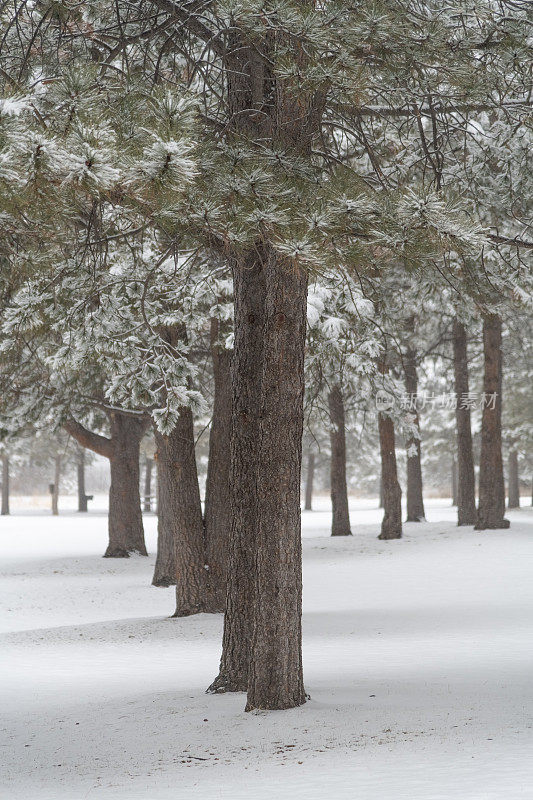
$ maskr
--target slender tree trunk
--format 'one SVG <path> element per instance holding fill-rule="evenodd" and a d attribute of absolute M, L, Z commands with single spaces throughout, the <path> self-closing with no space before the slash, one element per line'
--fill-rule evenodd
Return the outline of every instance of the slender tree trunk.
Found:
<path fill-rule="evenodd" d="M 88 508 L 85 484 L 85 457 L 84 448 L 78 447 L 76 456 L 77 476 L 78 506 L 78 512 L 87 512 Z"/>
<path fill-rule="evenodd" d="M 176 584 L 177 569 L 176 564 L 176 542 L 177 532 L 172 501 L 176 476 L 172 463 L 167 463 L 165 450 L 156 451 L 155 460 L 157 467 L 157 515 L 158 519 L 157 526 L 158 535 L 157 542 L 157 553 L 153 577 L 152 585 L 159 587 L 166 587 Z M 155 437 L 157 447 L 161 435 L 156 432 Z"/>
<path fill-rule="evenodd" d="M 335 385 L 329 393 L 328 402 L 330 425 L 331 458 L 330 467 L 332 514 L 332 536 L 338 536 L 351 535 L 349 513 L 346 474 L 346 454 L 344 401 L 340 386 Z"/>
<path fill-rule="evenodd" d="M 305 510 L 312 510 L 313 482 L 314 484 L 315 456 L 311 451 L 308 455 L 307 466 L 307 470 L 305 492 Z"/>
<path fill-rule="evenodd" d="M 209 688 L 211 692 L 247 691 L 252 619 L 252 597 L 258 509 L 257 484 L 257 463 L 259 456 L 261 381 L 265 342 L 263 334 L 265 311 L 265 277 L 263 259 L 252 254 L 240 264 L 236 261 L 233 266 L 235 337 L 232 367 L 232 425 L 230 479 L 231 517 L 231 530 L 228 565 L 228 579 L 222 653 L 219 674 Z"/>
<path fill-rule="evenodd" d="M 395 450 L 395 443 L 394 424 L 393 420 L 382 412 L 378 412 L 378 419 L 382 472 L 382 477 L 384 508 L 384 514 L 379 539 L 392 539 L 401 538 L 402 532 L 401 491 L 397 476 L 397 468 Z"/>
<path fill-rule="evenodd" d="M 10 515 L 9 500 L 9 495 L 10 491 L 9 486 L 9 457 L 6 455 L 2 455 L 2 487 L 1 510 L 1 515 Z"/>
<path fill-rule="evenodd" d="M 149 422 L 145 419 L 114 411 L 110 415 L 111 438 L 113 445 L 113 453 L 110 459 L 111 479 L 109 495 L 109 515 L 108 520 L 109 544 L 104 557 L 125 557 L 132 552 L 147 555 L 144 536 L 139 485 L 140 475 L 139 465 L 140 453 L 140 444 Z"/>
<path fill-rule="evenodd" d="M 458 506 L 458 472 L 457 461 L 452 457 L 451 468 L 451 480 L 452 502 L 452 506 Z M 465 522 L 460 524 L 466 524 Z"/>
<path fill-rule="evenodd" d="M 146 513 L 151 511 L 152 477 L 153 461 L 150 457 L 146 457 L 145 460 L 144 489 L 144 500 L 143 509 Z"/>
<path fill-rule="evenodd" d="M 520 492 L 519 483 L 518 460 L 518 456 L 517 451 L 513 449 L 509 454 L 509 479 L 508 502 L 508 508 L 516 508 L 520 507 Z"/>
<path fill-rule="evenodd" d="M 58 515 L 58 504 L 59 494 L 61 475 L 61 466 L 62 458 L 60 454 L 57 454 L 54 459 L 54 481 L 52 495 L 51 499 L 52 501 L 52 515 Z"/>
<path fill-rule="evenodd" d="M 383 482 L 382 478 L 380 475 L 379 482 L 379 503 L 378 508 L 384 508 L 384 499 Z"/>
<path fill-rule="evenodd" d="M 458 506 L 458 525 L 473 525 L 476 520 L 475 491 L 475 480 L 471 428 L 471 414 L 467 399 L 469 395 L 469 386 L 466 330 L 463 324 L 455 317 L 452 330 L 454 361 L 454 370 L 456 401 L 457 461 L 456 492 L 456 500 L 453 504 Z"/>
<path fill-rule="evenodd" d="M 501 331 L 501 319 L 495 314 L 485 315 L 483 322 L 484 366 L 484 404 L 482 417 L 479 496 L 479 506 L 475 530 L 508 528 L 510 523 L 504 518 L 505 508 L 505 493 L 501 444 L 502 372 Z"/>
<path fill-rule="evenodd" d="M 292 708 L 306 702 L 303 680 L 301 638 L 301 614 L 302 592 L 300 484 L 303 424 L 304 356 L 306 327 L 307 275 L 297 264 L 285 261 L 270 249 L 265 266 L 266 292 L 263 360 L 257 471 L 259 489 L 252 638 L 246 710 Z"/>
<path fill-rule="evenodd" d="M 406 353 L 404 362 L 405 382 L 406 391 L 410 398 L 414 399 L 413 408 L 414 424 L 419 435 L 408 438 L 406 445 L 407 451 L 407 521 L 419 522 L 425 519 L 425 513 L 423 499 L 420 428 L 418 411 L 416 406 L 418 383 L 416 363 L 416 353 L 410 347 Z"/>
<path fill-rule="evenodd" d="M 210 603 L 212 610 L 224 611 L 226 598 L 227 568 L 231 522 L 230 493 L 229 485 L 230 477 L 230 461 L 232 401 L 231 372 L 232 351 L 224 348 L 219 341 L 219 321 L 212 318 L 210 337 L 214 382 L 214 393 L 213 414 L 209 442 L 209 452 L 205 498 L 205 529 L 207 562 L 209 569 L 209 590 L 211 594 Z"/>

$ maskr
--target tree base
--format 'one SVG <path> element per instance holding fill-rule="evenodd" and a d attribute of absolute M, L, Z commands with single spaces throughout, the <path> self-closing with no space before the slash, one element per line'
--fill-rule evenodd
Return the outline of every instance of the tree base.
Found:
<path fill-rule="evenodd" d="M 108 547 L 105 552 L 103 558 L 129 558 L 130 554 L 125 548 L 115 547 Z"/>
<path fill-rule="evenodd" d="M 335 537 L 338 536 L 352 536 L 352 534 L 351 530 L 347 530 L 349 531 L 337 532 L 333 532 L 332 531 L 331 536 Z"/>
<path fill-rule="evenodd" d="M 129 553 L 134 553 L 143 556 L 147 557 L 149 555 L 145 547 L 131 547 L 127 549 Z"/>
<path fill-rule="evenodd" d="M 307 697 L 303 689 L 296 696 L 288 698 L 275 698 L 256 701 L 247 701 L 245 708 L 245 712 L 256 711 L 272 711 L 285 710 L 301 706 L 306 703 Z"/>
<path fill-rule="evenodd" d="M 243 678 L 239 679 L 231 679 L 227 676 L 223 674 L 219 674 L 212 683 L 206 690 L 206 693 L 213 694 L 220 694 L 230 692 L 247 692 L 247 680 Z"/>
<path fill-rule="evenodd" d="M 485 530 L 489 530 L 508 529 L 510 526 L 510 521 L 506 519 L 503 519 L 497 522 L 489 522 L 477 521 L 473 529 L 477 531 Z"/>
<path fill-rule="evenodd" d="M 162 577 L 160 578 L 154 578 L 152 581 L 152 585 L 156 587 L 161 587 L 166 588 L 173 585 L 177 584 L 176 578 L 166 577 Z"/>
<path fill-rule="evenodd" d="M 393 532 L 381 532 L 377 538 L 380 540 L 388 540 L 401 539 L 402 537 L 402 533 L 401 531 L 397 533 Z"/>

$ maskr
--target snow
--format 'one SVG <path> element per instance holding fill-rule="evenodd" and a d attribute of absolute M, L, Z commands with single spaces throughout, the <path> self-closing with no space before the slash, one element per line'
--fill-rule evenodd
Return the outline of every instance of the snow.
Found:
<path fill-rule="evenodd" d="M 509 512 L 511 530 L 478 533 L 455 526 L 455 511 L 443 500 L 427 500 L 428 523 L 405 525 L 403 541 L 378 542 L 380 513 L 372 500 L 351 500 L 353 538 L 328 538 L 330 516 L 327 501 L 318 502 L 319 511 L 304 512 L 304 673 L 310 702 L 292 711 L 244 714 L 244 695 L 209 696 L 203 692 L 217 671 L 222 627 L 221 614 L 172 619 L 173 591 L 149 586 L 155 557 L 103 560 L 107 520 L 97 497 L 88 516 L 65 511 L 56 519 L 45 511 L 15 504 L 15 515 L 0 520 L 1 584 L 1 798 L 43 800 L 135 800 L 276 798 L 345 800 L 483 800 L 533 797 L 531 678 L 533 650 L 533 508 Z M 148 546 L 154 554 L 156 519 L 145 514 Z"/>

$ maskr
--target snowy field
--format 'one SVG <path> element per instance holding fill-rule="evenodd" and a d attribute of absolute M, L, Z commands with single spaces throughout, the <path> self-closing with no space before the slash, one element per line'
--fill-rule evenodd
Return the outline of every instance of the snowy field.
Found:
<path fill-rule="evenodd" d="M 292 711 L 244 714 L 244 695 L 209 696 L 203 692 L 217 672 L 222 628 L 222 615 L 172 619 L 173 590 L 150 587 L 155 547 L 155 516 L 145 515 L 150 557 L 105 561 L 106 519 L 103 510 L 81 515 L 66 511 L 58 518 L 29 508 L 16 512 L 11 518 L 0 518 L 2 652 L 0 670 L 2 800 L 122 800 L 241 799 L 474 800 L 533 798 L 533 717 L 531 705 L 533 664 L 533 509 L 510 512 L 511 530 L 479 533 L 454 527 L 455 512 L 445 500 L 428 501 L 428 524 L 405 524 L 403 541 L 378 542 L 380 513 L 372 501 L 352 501 L 352 539 L 328 539 L 329 510 L 304 512 L 304 674 L 310 702 Z"/>

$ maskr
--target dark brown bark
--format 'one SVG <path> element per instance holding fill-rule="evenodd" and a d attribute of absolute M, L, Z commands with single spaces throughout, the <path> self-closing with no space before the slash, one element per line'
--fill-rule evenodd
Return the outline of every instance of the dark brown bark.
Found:
<path fill-rule="evenodd" d="M 404 360 L 405 385 L 408 396 L 414 400 L 411 413 L 414 417 L 413 422 L 418 432 L 418 436 L 412 436 L 406 441 L 407 457 L 407 521 L 419 522 L 425 519 L 425 513 L 423 499 L 423 489 L 421 459 L 421 448 L 419 416 L 416 406 L 418 383 L 416 360 L 416 352 L 408 347 Z M 414 450 L 414 454 L 409 455 Z"/>
<path fill-rule="evenodd" d="M 469 389 L 468 363 L 467 352 L 467 335 L 465 326 L 455 317 L 452 330 L 454 361 L 454 372 L 456 403 L 457 459 L 456 492 L 453 504 L 458 507 L 458 525 L 473 525 L 476 520 L 475 489 L 475 480 L 471 428 L 471 413 L 467 402 L 462 401 L 468 397 Z"/>
<path fill-rule="evenodd" d="M 143 510 L 146 512 L 151 512 L 152 477 L 153 460 L 147 456 L 145 459 L 144 488 Z"/>
<path fill-rule="evenodd" d="M 176 585 L 176 525 L 173 511 L 172 498 L 176 476 L 172 463 L 168 464 L 165 458 L 165 451 L 156 450 L 155 459 L 157 470 L 157 509 L 158 523 L 157 552 L 152 585 L 160 587 L 167 587 L 171 585 Z M 156 433 L 155 438 L 158 446 L 158 434 Z"/>
<path fill-rule="evenodd" d="M 78 447 L 76 456 L 77 478 L 78 506 L 78 512 L 87 512 L 88 508 L 86 491 L 85 486 L 85 457 L 84 448 Z"/>
<path fill-rule="evenodd" d="M 219 342 L 220 324 L 218 320 L 211 319 L 210 346 L 213 366 L 214 392 L 213 412 L 209 442 L 209 452 L 205 498 L 205 525 L 206 553 L 209 575 L 210 606 L 214 610 L 224 611 L 226 599 L 227 567 L 231 522 L 230 493 L 229 485 L 230 477 L 230 462 L 232 401 L 231 372 L 232 351 L 227 349 Z"/>
<path fill-rule="evenodd" d="M 175 618 L 212 610 L 208 606 L 208 579 L 204 543 L 204 529 L 196 464 L 193 416 L 190 408 L 181 408 L 176 428 L 166 437 L 156 431 L 157 458 L 161 485 L 159 496 L 160 500 L 160 519 L 173 527 L 176 570 L 176 603 Z"/>
<path fill-rule="evenodd" d="M 475 526 L 476 530 L 508 528 L 510 523 L 504 518 L 505 508 L 505 493 L 501 444 L 502 376 L 501 319 L 495 313 L 484 316 L 483 325 L 484 367 L 484 403 L 482 419 L 478 514 Z"/>
<path fill-rule="evenodd" d="M 265 265 L 266 303 L 260 415 L 260 434 L 258 443 L 257 482 L 259 489 L 254 591 L 253 622 L 247 701 L 246 709 L 285 709 L 303 704 L 306 699 L 303 682 L 301 639 L 301 606 L 302 600 L 300 498 L 301 454 L 303 426 L 304 358 L 306 319 L 307 275 L 297 264 L 286 261 L 270 250 Z"/>
<path fill-rule="evenodd" d="M 104 557 L 124 557 L 133 551 L 146 556 L 147 554 L 144 538 L 139 485 L 140 475 L 139 465 L 140 453 L 140 444 L 148 424 L 148 419 L 114 411 L 109 414 L 112 449 L 110 461 L 111 481 L 109 495 L 109 513 L 108 517 L 109 543 Z"/>
<path fill-rule="evenodd" d="M 382 412 L 378 412 L 378 419 L 382 474 L 383 496 L 384 514 L 379 539 L 394 539 L 401 538 L 402 534 L 401 491 L 397 476 L 397 468 L 395 450 L 395 437 L 393 420 Z"/>
<path fill-rule="evenodd" d="M 6 455 L 2 455 L 2 486 L 1 509 L 1 515 L 10 515 L 9 500 L 9 457 Z"/>
<path fill-rule="evenodd" d="M 332 536 L 340 536 L 351 535 L 349 513 L 346 474 L 346 452 L 344 400 L 340 386 L 335 385 L 328 394 L 328 403 L 330 426 L 331 459 L 330 464 L 330 482 L 332 509 Z"/>
<path fill-rule="evenodd" d="M 213 692 L 247 691 L 252 619 L 251 603 L 252 599 L 256 532 L 258 511 L 257 484 L 257 470 L 262 367 L 264 353 L 265 279 L 263 260 L 254 253 L 240 263 L 236 261 L 233 266 L 235 335 L 232 369 L 232 423 L 230 475 L 231 527 L 228 567 L 228 579 L 222 653 L 219 674 L 208 690 Z"/>
<path fill-rule="evenodd" d="M 62 458 L 60 454 L 56 454 L 54 458 L 54 477 L 53 490 L 51 495 L 52 507 L 52 515 L 58 515 L 59 512 L 58 507 L 58 503 L 60 486 L 61 474 Z"/>
<path fill-rule="evenodd" d="M 306 480 L 305 489 L 305 510 L 312 510 L 312 502 L 314 478 L 315 462 L 315 455 L 311 451 L 308 455 Z"/>
<path fill-rule="evenodd" d="M 457 462 L 454 457 L 451 463 L 451 484 L 452 502 L 452 506 L 458 506 L 458 473 Z"/>
<path fill-rule="evenodd" d="M 508 508 L 516 508 L 520 507 L 520 490 L 519 483 L 518 460 L 517 450 L 512 449 L 509 454 L 508 496 Z"/>
<path fill-rule="evenodd" d="M 379 482 L 379 501 L 378 508 L 383 508 L 384 506 L 384 501 L 383 482 L 382 478 L 380 475 Z"/>

